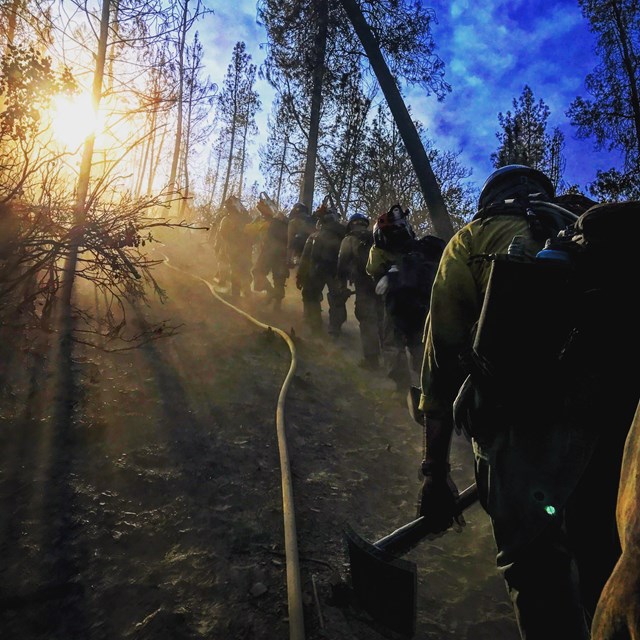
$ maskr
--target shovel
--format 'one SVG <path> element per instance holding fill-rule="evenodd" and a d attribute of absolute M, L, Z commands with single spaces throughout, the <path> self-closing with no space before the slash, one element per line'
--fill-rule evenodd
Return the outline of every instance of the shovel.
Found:
<path fill-rule="evenodd" d="M 352 589 L 359 604 L 372 618 L 386 627 L 403 635 L 410 636 L 415 635 L 417 583 L 417 572 L 416 565 L 399 557 L 414 548 L 422 540 L 429 535 L 428 516 L 421 516 L 373 543 L 366 541 L 347 525 L 344 532 L 348 549 Z M 477 487 L 474 483 L 459 494 L 457 504 L 460 513 L 477 501 L 478 497 Z"/>

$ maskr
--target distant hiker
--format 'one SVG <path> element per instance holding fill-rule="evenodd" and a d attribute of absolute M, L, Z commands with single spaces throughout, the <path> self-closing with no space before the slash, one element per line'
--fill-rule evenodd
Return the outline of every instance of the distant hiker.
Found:
<path fill-rule="evenodd" d="M 617 525 L 622 548 L 622 553 L 600 596 L 593 622 L 591 640 L 618 640 L 625 638 L 636 640 L 640 637 L 640 403 L 639 403 L 626 441 L 619 485 L 617 504 Z"/>
<path fill-rule="evenodd" d="M 251 274 L 252 240 L 246 232 L 246 225 L 251 222 L 251 217 L 239 198 L 231 196 L 224 203 L 224 214 L 220 222 L 216 238 L 216 252 L 223 269 L 227 269 L 231 288 L 230 292 L 232 297 L 238 297 L 242 294 L 246 296 L 250 293 Z"/>
<path fill-rule="evenodd" d="M 279 309 L 285 294 L 285 284 L 289 274 L 287 254 L 288 234 L 288 222 L 285 216 L 277 211 L 276 205 L 263 192 L 257 204 L 264 225 L 256 259 L 252 272 L 254 291 L 267 291 L 267 302 L 273 302 L 274 308 Z M 272 282 L 267 278 L 270 274 Z"/>
<path fill-rule="evenodd" d="M 337 263 L 340 246 L 347 229 L 339 220 L 335 210 L 325 207 L 316 212 L 318 221 L 317 228 L 306 241 L 296 276 L 296 284 L 302 294 L 304 321 L 313 334 L 319 335 L 323 333 L 322 308 L 323 292 L 326 286 L 329 311 L 329 335 L 337 338 L 347 317 L 346 302 L 348 295 L 337 276 Z"/>
<path fill-rule="evenodd" d="M 307 239 L 312 232 L 315 231 L 315 221 L 309 212 L 309 208 L 304 204 L 300 202 L 294 204 L 289 214 L 288 235 L 288 263 L 290 267 L 294 267 L 298 265 Z"/>
<path fill-rule="evenodd" d="M 432 282 L 444 245 L 442 240 L 434 236 L 426 236 L 419 240 L 407 218 L 409 212 L 402 209 L 397 203 L 387 212 L 379 216 L 374 226 L 373 234 L 374 238 L 366 269 L 367 273 L 376 281 L 376 291 L 383 301 L 384 310 L 382 348 L 387 374 L 396 384 L 397 391 L 407 392 L 412 383 L 412 373 L 416 378 L 420 371 L 423 354 L 422 339 L 425 320 L 428 310 Z"/>
<path fill-rule="evenodd" d="M 342 288 L 346 289 L 349 284 L 353 284 L 355 292 L 355 316 L 359 323 L 360 336 L 363 359 L 359 366 L 371 370 L 378 369 L 381 346 L 383 307 L 381 298 L 375 293 L 375 283 L 366 271 L 366 267 L 370 250 L 373 243 L 373 233 L 370 227 L 370 219 L 363 214 L 356 213 L 349 217 L 346 229 L 346 235 L 341 243 L 338 258 L 338 275 Z"/>
<path fill-rule="evenodd" d="M 619 241 L 610 241 L 609 251 L 590 263 L 587 257 L 597 255 L 579 245 L 572 233 L 596 206 L 578 217 L 553 203 L 554 187 L 546 175 L 525 165 L 509 165 L 492 172 L 481 190 L 477 215 L 447 243 L 434 283 L 427 322 L 420 407 L 425 415 L 425 447 L 420 508 L 433 532 L 444 531 L 460 518 L 455 505 L 457 490 L 450 477 L 449 450 L 454 423 L 472 439 L 480 503 L 490 516 L 497 548 L 497 565 L 506 582 L 522 638 L 586 640 L 596 601 L 619 553 L 614 513 L 622 444 L 638 399 L 638 382 L 626 373 L 638 359 L 636 315 L 630 311 L 630 295 L 620 292 L 632 282 L 637 286 L 637 263 L 628 236 L 638 239 L 626 223 L 617 224 Z M 604 215 L 590 227 L 603 228 Z M 626 259 L 626 269 L 620 269 L 618 255 Z"/>

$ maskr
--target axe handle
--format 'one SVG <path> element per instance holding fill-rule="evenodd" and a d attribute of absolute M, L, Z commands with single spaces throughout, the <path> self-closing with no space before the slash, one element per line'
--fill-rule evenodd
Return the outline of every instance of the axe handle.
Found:
<path fill-rule="evenodd" d="M 402 526 L 386 536 L 374 543 L 375 547 L 395 555 L 402 555 L 410 550 L 414 547 L 431 532 L 426 528 L 427 516 L 420 516 L 420 517 Z M 473 504 L 478 500 L 478 492 L 476 484 L 474 483 L 459 493 L 456 503 L 461 512 Z"/>

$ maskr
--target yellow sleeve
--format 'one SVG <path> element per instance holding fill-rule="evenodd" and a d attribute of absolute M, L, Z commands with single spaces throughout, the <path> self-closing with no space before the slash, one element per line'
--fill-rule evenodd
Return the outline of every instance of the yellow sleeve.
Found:
<path fill-rule="evenodd" d="M 269 222 L 262 218 L 258 218 L 244 226 L 244 231 L 245 235 L 251 239 L 252 243 L 254 243 L 262 238 L 268 227 Z"/>
<path fill-rule="evenodd" d="M 392 254 L 380 248 L 373 245 L 370 250 L 366 268 L 366 272 L 371 276 L 377 280 L 381 278 L 388 270 L 394 262 Z"/>
<path fill-rule="evenodd" d="M 425 330 L 425 355 L 423 361 L 421 380 L 422 391 L 421 408 L 434 416 L 444 413 L 450 416 L 453 401 L 466 375 L 460 364 L 459 356 L 470 347 L 472 329 L 479 316 L 482 298 L 470 268 L 471 246 L 471 235 L 464 227 L 451 240 L 445 248 L 435 279 L 431 295 L 430 309 Z"/>

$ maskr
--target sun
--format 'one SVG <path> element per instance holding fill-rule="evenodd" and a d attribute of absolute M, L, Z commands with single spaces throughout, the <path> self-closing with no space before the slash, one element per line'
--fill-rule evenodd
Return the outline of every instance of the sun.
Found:
<path fill-rule="evenodd" d="M 95 133 L 98 126 L 98 118 L 92 105 L 90 96 L 86 93 L 75 96 L 60 95 L 54 98 L 51 111 L 52 115 L 52 132 L 59 142 L 71 148 L 78 147 L 89 134 Z"/>

